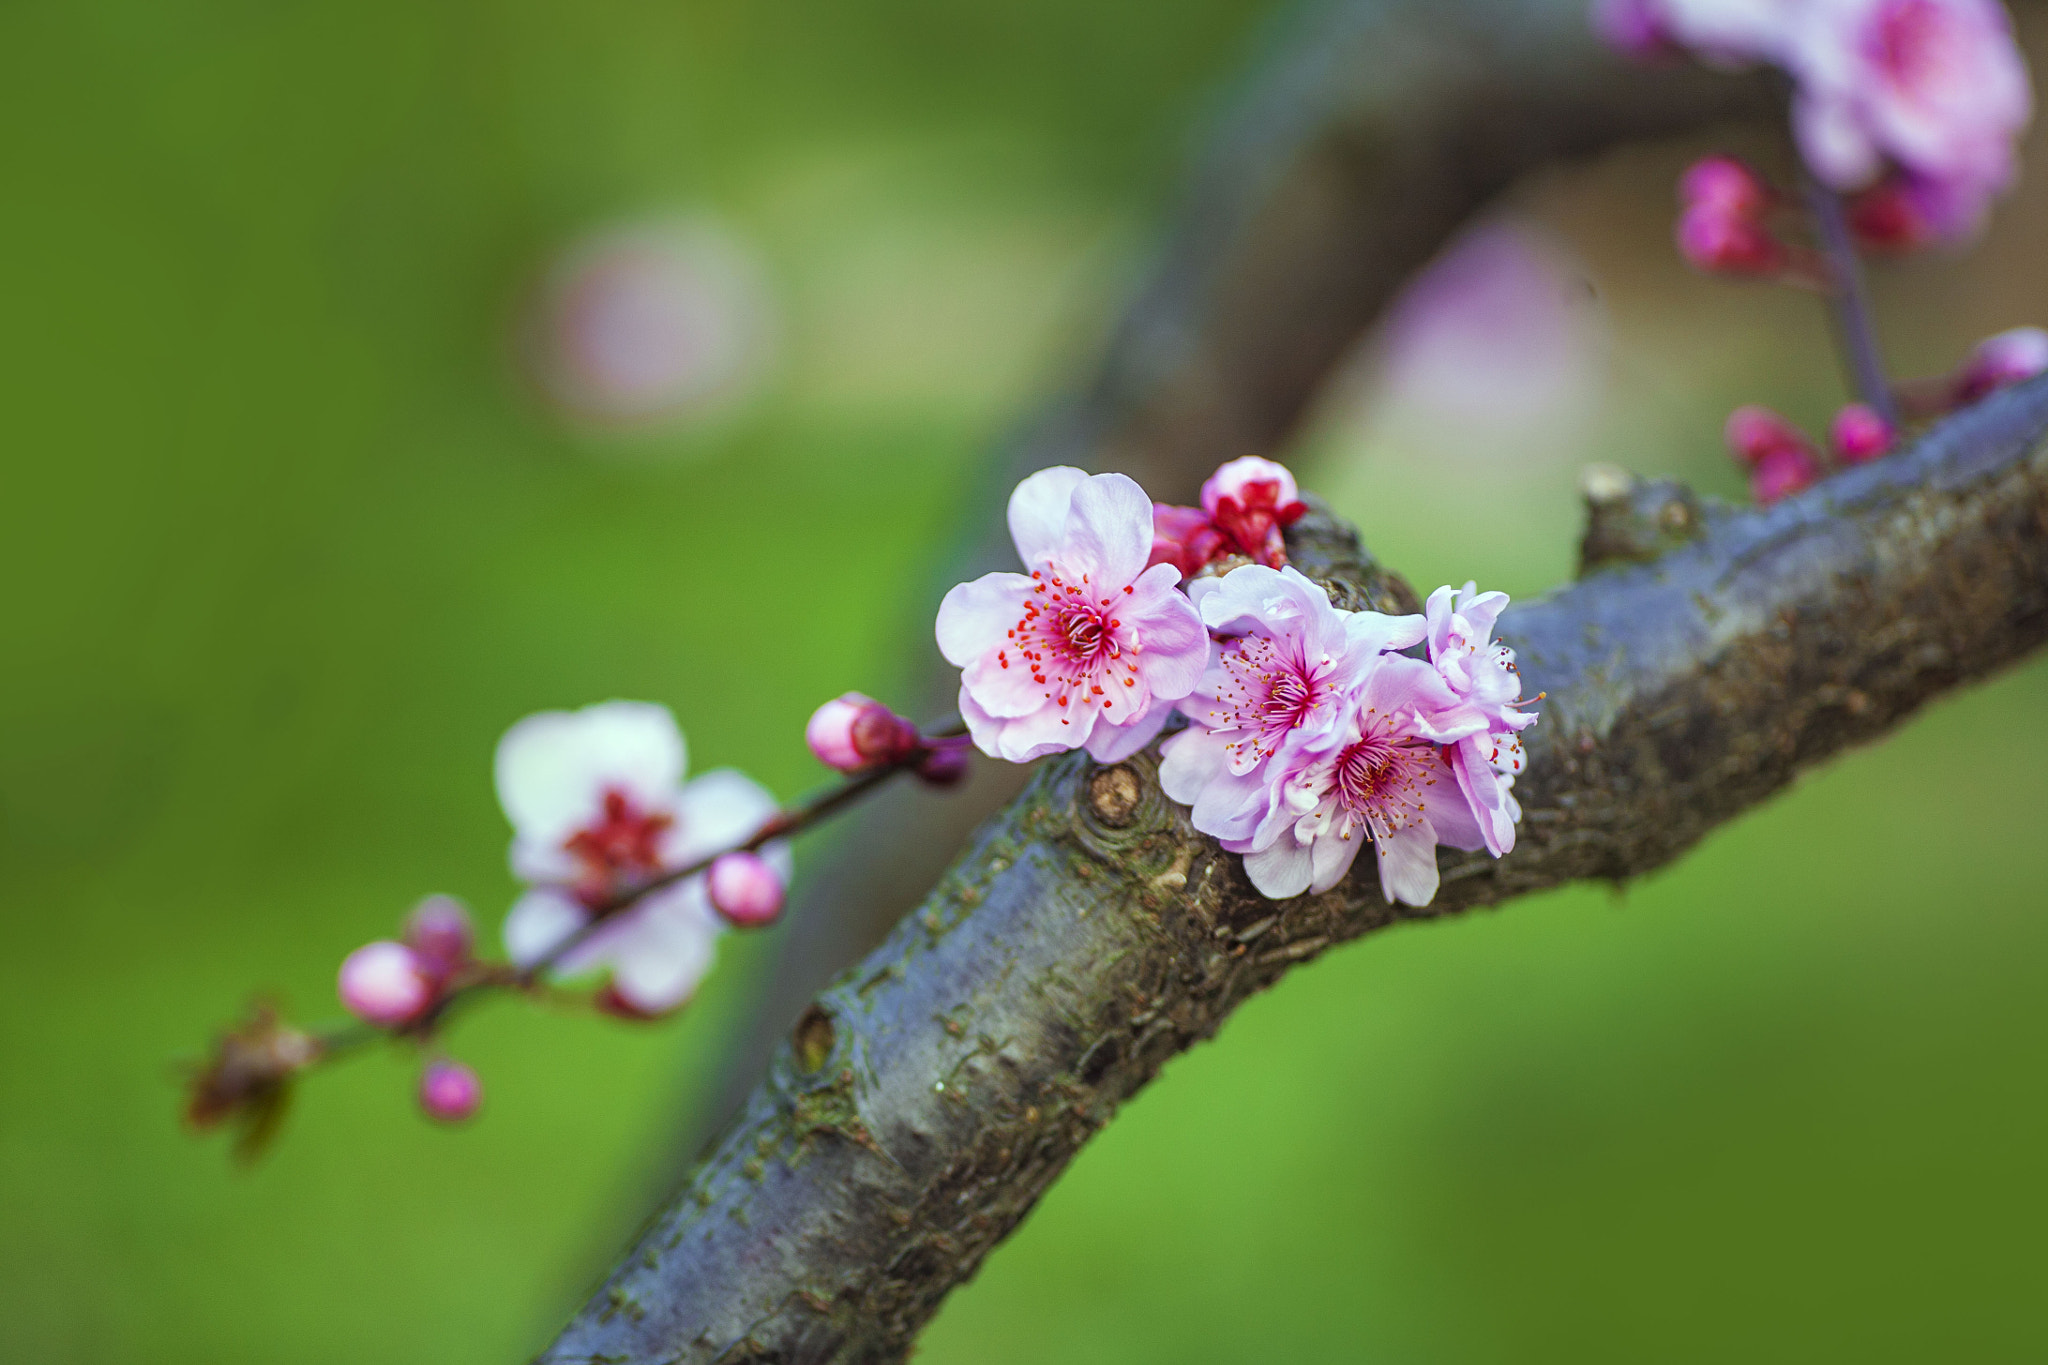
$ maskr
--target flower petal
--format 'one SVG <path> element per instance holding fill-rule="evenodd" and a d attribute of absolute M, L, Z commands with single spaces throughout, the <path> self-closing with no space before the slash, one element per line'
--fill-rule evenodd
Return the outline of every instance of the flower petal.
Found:
<path fill-rule="evenodd" d="M 516 901 L 507 915 L 502 928 L 503 942 L 510 960 L 519 967 L 527 967 L 547 956 L 558 944 L 583 927 L 589 913 L 570 896 L 554 889 L 542 887 L 529 890 Z"/>
<path fill-rule="evenodd" d="M 1082 470 L 1068 466 L 1058 466 L 1038 471 L 1022 481 L 1013 492 L 1008 507 L 1008 523 L 1018 554 L 1028 569 L 1046 562 L 1063 543 L 1067 530 L 1070 502 L 1074 491 L 1090 477 Z M 1148 552 L 1151 528 L 1148 515 L 1146 530 Z"/>
<path fill-rule="evenodd" d="M 1006 631 L 1015 626 L 1033 586 L 1028 576 L 999 571 L 953 587 L 943 599 L 936 619 L 935 633 L 938 646 L 949 663 L 963 668 L 1002 647 Z"/>
<path fill-rule="evenodd" d="M 1178 582 L 1179 570 L 1165 563 L 1145 569 L 1151 552 L 1153 522 L 1152 503 L 1137 482 L 1124 475 L 1112 473 L 1090 477 L 1073 490 L 1063 541 L 1053 556 L 1059 562 L 1092 575 L 1092 581 L 1107 590 L 1135 582 L 1141 574 L 1168 574 L 1171 582 Z"/>
<path fill-rule="evenodd" d="M 1415 907 L 1427 906 L 1433 899 L 1440 883 L 1435 851 L 1437 839 L 1430 821 L 1425 816 L 1375 842 L 1383 894 L 1388 903 L 1399 901 Z"/>
<path fill-rule="evenodd" d="M 684 738 L 667 708 L 654 703 L 610 701 L 572 712 L 552 711 L 529 715 L 507 730 L 495 753 L 495 780 L 500 803 L 521 838 L 539 844 L 557 844 L 598 813 L 606 788 L 622 789 L 644 805 L 657 808 L 668 801 L 686 769 Z"/>

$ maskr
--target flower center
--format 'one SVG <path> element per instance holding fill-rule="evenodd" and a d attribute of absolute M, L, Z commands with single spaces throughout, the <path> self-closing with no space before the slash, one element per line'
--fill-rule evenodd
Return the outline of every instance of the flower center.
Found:
<path fill-rule="evenodd" d="M 1306 723 L 1328 692 L 1320 683 L 1327 659 L 1311 667 L 1298 653 L 1285 650 L 1268 637 L 1246 636 L 1225 646 L 1220 655 L 1228 680 L 1219 696 L 1219 709 L 1213 713 L 1212 730 L 1241 732 L 1247 737 L 1228 746 L 1234 750 L 1244 743 L 1258 759 L 1269 757 L 1290 732 Z"/>
<path fill-rule="evenodd" d="M 1033 589 L 1026 598 L 1022 616 L 1006 633 L 1006 643 L 997 654 L 1000 667 L 1024 666 L 1047 700 L 1064 709 L 1074 704 L 1098 704 L 1105 712 L 1117 707 L 1117 686 L 1135 688 L 1139 645 L 1112 611 L 1121 610 L 1119 598 L 1134 591 L 1128 585 L 1117 592 L 1092 585 L 1086 573 L 1073 583 L 1049 569 L 1032 571 Z"/>
<path fill-rule="evenodd" d="M 1393 739 L 1381 733 L 1368 733 L 1340 753 L 1334 766 L 1332 792 L 1343 813 L 1340 832 L 1347 836 L 1353 821 L 1362 822 L 1376 841 L 1414 822 L 1424 814 L 1426 789 L 1434 784 L 1442 759 L 1436 747 L 1418 739 Z"/>
<path fill-rule="evenodd" d="M 627 792 L 613 786 L 604 791 L 600 818 L 569 836 L 563 848 L 582 864 L 591 882 L 609 885 L 622 874 L 651 875 L 661 870 L 660 845 L 663 834 L 675 823 L 671 815 L 642 811 Z"/>

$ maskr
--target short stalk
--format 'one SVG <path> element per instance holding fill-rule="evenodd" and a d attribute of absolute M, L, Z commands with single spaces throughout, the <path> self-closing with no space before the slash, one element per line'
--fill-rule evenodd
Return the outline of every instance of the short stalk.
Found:
<path fill-rule="evenodd" d="M 1895 430 L 1900 426 L 1900 413 L 1882 362 L 1859 257 L 1852 242 L 1840 197 L 1809 175 L 1806 188 L 1826 276 L 1835 332 L 1857 396 Z"/>

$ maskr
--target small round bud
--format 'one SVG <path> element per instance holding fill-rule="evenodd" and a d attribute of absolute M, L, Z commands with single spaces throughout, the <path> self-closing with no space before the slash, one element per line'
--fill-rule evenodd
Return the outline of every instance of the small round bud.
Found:
<path fill-rule="evenodd" d="M 474 1071 L 461 1063 L 442 1059 L 431 1062 L 423 1073 L 419 1089 L 419 1102 L 426 1115 L 440 1122 L 449 1123 L 463 1122 L 473 1116 L 481 1102 L 481 1084 Z"/>
<path fill-rule="evenodd" d="M 399 1026 L 418 1016 L 429 1005 L 434 993 L 433 984 L 413 950 L 397 942 L 380 939 L 356 950 L 343 961 L 337 985 L 343 1006 L 367 1023 L 385 1027 Z"/>
<path fill-rule="evenodd" d="M 1760 222 L 1716 203 L 1699 203 L 1683 210 L 1675 227 L 1675 241 L 1682 256 L 1697 269 L 1716 274 L 1753 277 L 1775 275 L 1785 267 L 1787 256 L 1783 247 Z"/>
<path fill-rule="evenodd" d="M 1774 195 L 1762 176 L 1740 160 L 1726 155 L 1714 155 L 1694 163 L 1681 177 L 1678 189 L 1680 203 L 1687 209 L 1713 206 L 1733 216 L 1754 219 L 1769 207 Z"/>
<path fill-rule="evenodd" d="M 1807 488 L 1819 479 L 1820 468 L 1810 451 L 1802 447 L 1783 446 L 1767 452 L 1756 464 L 1751 475 L 1752 494 L 1760 505 L 1768 505 Z"/>
<path fill-rule="evenodd" d="M 738 851 L 722 855 L 713 861 L 707 875 L 707 888 L 713 907 L 728 920 L 738 926 L 753 927 L 770 923 L 782 912 L 786 891 L 781 876 L 767 861 L 755 853 Z"/>
<path fill-rule="evenodd" d="M 920 762 L 916 770 L 917 776 L 929 785 L 940 787 L 953 786 L 965 778 L 971 766 L 971 753 L 966 743 L 941 743 L 930 750 Z"/>
<path fill-rule="evenodd" d="M 1759 405 L 1746 405 L 1731 412 L 1724 429 L 1725 442 L 1732 454 L 1743 464 L 1754 467 L 1769 454 L 1782 449 L 1792 449 L 1810 453 L 1813 447 L 1804 433 L 1782 416 Z"/>
<path fill-rule="evenodd" d="M 403 941 L 416 955 L 425 969 L 436 976 L 445 976 L 468 961 L 473 950 L 474 936 L 468 912 L 461 902 L 451 897 L 436 894 L 423 900 L 407 919 Z"/>
<path fill-rule="evenodd" d="M 1955 378 L 1955 402 L 1958 406 L 1974 402 L 1997 390 L 2033 377 L 2048 370 L 2048 332 L 2038 327 L 2020 327 L 1993 336 L 1979 343 Z"/>
<path fill-rule="evenodd" d="M 1873 408 L 1861 403 L 1851 403 L 1837 413 L 1830 426 L 1830 444 L 1842 462 L 1851 465 L 1868 462 L 1885 453 L 1894 443 L 1895 431 Z"/>
<path fill-rule="evenodd" d="M 1596 36 L 1614 50 L 1639 61 L 1650 61 L 1675 55 L 1680 49 L 1663 15 L 1650 0 L 1595 0 L 1591 13 L 1591 24 Z"/>

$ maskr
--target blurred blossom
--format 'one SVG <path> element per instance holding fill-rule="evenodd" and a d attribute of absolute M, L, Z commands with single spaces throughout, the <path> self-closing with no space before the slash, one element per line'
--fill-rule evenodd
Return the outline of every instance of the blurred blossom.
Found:
<path fill-rule="evenodd" d="M 2020 327 L 1998 334 L 1979 343 L 1956 376 L 1952 401 L 1957 405 L 1974 402 L 1996 390 L 2048 371 L 2048 332 L 2038 327 Z"/>
<path fill-rule="evenodd" d="M 547 274 L 532 329 L 535 367 L 542 390 L 571 418 L 601 427 L 683 426 L 701 423 L 739 408 L 759 390 L 772 361 L 776 332 L 774 304 L 756 251 L 729 227 L 702 215 L 671 222 L 619 225 L 598 229 L 567 248 Z"/>
<path fill-rule="evenodd" d="M 1864 463 L 1879 457 L 1891 448 L 1896 436 L 1894 429 L 1873 409 L 1864 403 L 1852 403 L 1840 409 L 1830 424 L 1830 445 L 1839 460 L 1846 464 Z"/>
<path fill-rule="evenodd" d="M 1531 423 L 1557 424 L 1567 440 L 1597 405 L 1604 378 L 1607 339 L 1605 321 L 1583 270 L 1565 246 L 1550 234 L 1530 225 L 1496 222 L 1469 231 L 1419 276 L 1395 305 L 1383 340 L 1383 380 L 1388 398 L 1428 423 L 1463 428 L 1448 435 L 1475 441 L 1513 433 L 1524 439 Z"/>
<path fill-rule="evenodd" d="M 431 1062 L 423 1073 L 419 1090 L 419 1100 L 424 1112 L 438 1121 L 451 1123 L 464 1121 L 474 1115 L 481 1101 L 481 1084 L 474 1071 L 462 1063 L 442 1059 Z"/>

